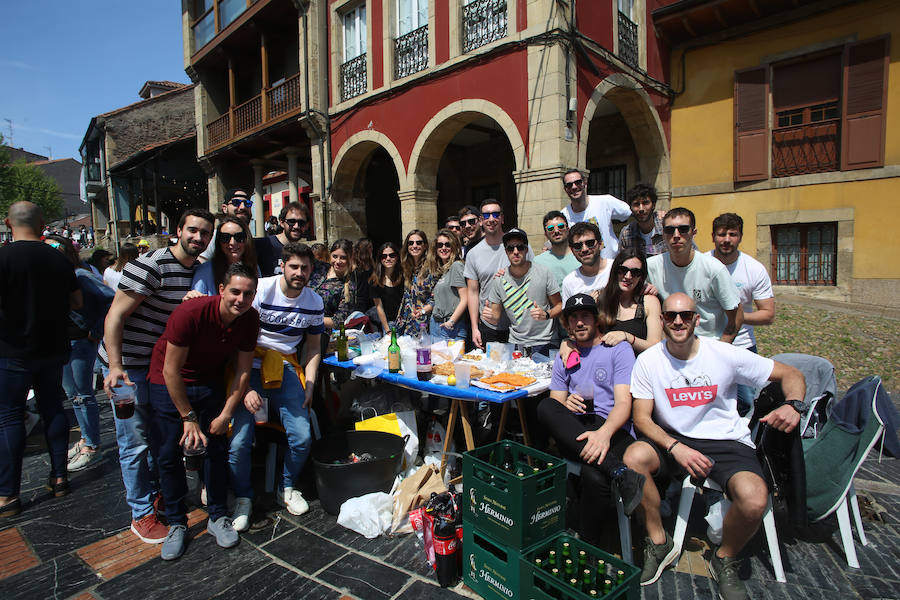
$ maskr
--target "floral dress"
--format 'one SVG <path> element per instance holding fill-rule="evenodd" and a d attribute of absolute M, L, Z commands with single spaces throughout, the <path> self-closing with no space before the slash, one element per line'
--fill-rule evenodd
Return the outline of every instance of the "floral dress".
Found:
<path fill-rule="evenodd" d="M 345 280 L 336 277 L 328 278 L 329 264 L 321 261 L 316 261 L 307 286 L 316 292 L 323 299 L 324 307 L 324 316 L 332 318 L 336 324 L 343 322 L 351 311 L 351 307 L 344 296 Z M 354 295 L 351 290 L 350 297 Z"/>
<path fill-rule="evenodd" d="M 434 305 L 433 290 L 439 279 L 432 274 L 420 272 L 414 276 L 412 283 L 405 289 L 397 320 L 397 331 L 399 335 L 407 335 L 414 336 L 418 334 L 420 324 L 424 324 L 427 330 L 430 314 L 421 313 L 417 319 L 413 316 L 416 310 L 420 311 L 425 305 Z"/>

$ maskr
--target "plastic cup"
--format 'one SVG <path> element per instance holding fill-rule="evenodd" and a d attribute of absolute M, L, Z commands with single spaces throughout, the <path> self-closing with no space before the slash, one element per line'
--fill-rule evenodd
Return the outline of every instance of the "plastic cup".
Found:
<path fill-rule="evenodd" d="M 123 383 L 112 388 L 111 402 L 112 401 L 116 418 L 123 420 L 131 418 L 134 414 L 135 410 L 135 402 L 136 396 L 135 387 Z"/>
<path fill-rule="evenodd" d="M 195 446 L 188 446 L 186 443 L 182 445 L 184 457 L 185 457 L 185 469 L 192 471 L 196 471 L 200 469 L 203 463 L 206 453 L 206 447 L 202 442 Z"/>
<path fill-rule="evenodd" d="M 454 363 L 454 374 L 456 378 L 456 387 L 470 387 L 471 365 L 467 363 Z"/>
<path fill-rule="evenodd" d="M 361 338 L 360 341 L 360 351 L 361 357 L 372 353 L 375 351 L 374 342 L 367 339 Z"/>
<path fill-rule="evenodd" d="M 416 354 L 415 350 L 401 351 L 401 367 L 406 377 L 417 378 L 417 371 Z"/>
<path fill-rule="evenodd" d="M 257 423 L 268 423 L 268 402 L 267 398 L 260 396 L 262 403 L 259 409 L 254 413 L 255 421 Z"/>

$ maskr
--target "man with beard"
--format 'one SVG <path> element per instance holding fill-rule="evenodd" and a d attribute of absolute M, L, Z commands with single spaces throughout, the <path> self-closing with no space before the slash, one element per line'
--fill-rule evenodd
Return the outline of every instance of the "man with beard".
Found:
<path fill-rule="evenodd" d="M 308 504 L 295 485 L 309 455 L 311 441 L 309 411 L 321 356 L 320 337 L 324 330 L 324 304 L 322 298 L 307 286 L 315 260 L 309 247 L 301 243 L 287 243 L 282 254 L 283 274 L 261 279 L 253 304 L 260 314 L 261 325 L 250 381 L 251 391 L 244 397 L 244 408 L 235 410 L 229 458 L 233 489 L 236 497 L 233 518 L 235 530 L 242 531 L 249 528 L 253 493 L 250 476 L 255 414 L 266 398 L 268 414 L 278 413 L 287 436 L 288 449 L 285 455 L 281 483 L 278 487 L 277 499 L 291 514 L 300 515 L 308 511 Z M 302 344 L 299 362 L 297 349 Z"/>
<path fill-rule="evenodd" d="M 550 249 L 535 257 L 534 263 L 549 268 L 557 280 L 557 284 L 561 286 L 565 277 L 579 267 L 579 262 L 571 251 L 568 242 L 569 225 L 565 217 L 560 211 L 550 211 L 543 218 L 544 234 L 550 245 Z"/>
<path fill-rule="evenodd" d="M 231 188 L 226 194 L 225 199 L 222 204 L 220 219 L 225 216 L 233 216 L 240 219 L 249 226 L 252 219 L 252 211 L 253 202 L 249 197 L 245 190 L 238 188 Z M 214 229 L 212 238 L 207 248 L 199 257 L 199 262 L 205 262 L 212 259 L 215 249 L 216 235 Z M 259 238 L 254 238 L 253 241 L 258 252 Z"/>
<path fill-rule="evenodd" d="M 595 300 L 599 300 L 600 291 L 606 286 L 609 278 L 612 261 L 601 256 L 604 245 L 599 228 L 591 222 L 580 222 L 572 226 L 568 235 L 568 243 L 576 259 L 580 262 L 581 266 L 565 277 L 562 284 L 562 298 L 564 303 L 571 297 L 578 293 L 590 294 Z"/>
<path fill-rule="evenodd" d="M 719 597 L 728 600 L 746 599 L 748 593 L 738 575 L 740 564 L 737 555 L 758 529 L 768 498 L 768 490 L 747 425 L 737 412 L 736 389 L 739 383 L 761 388 L 771 381 L 779 381 L 787 402 L 759 420 L 779 431 L 791 432 L 800 421 L 800 412 L 795 407 L 805 396 L 805 378 L 797 369 L 708 337 L 695 336 L 700 317 L 693 300 L 684 293 L 673 293 L 664 301 L 662 316 L 664 340 L 638 355 L 631 376 L 632 411 L 635 428 L 644 436 L 626 449 L 624 463 L 645 477 L 641 505 L 647 533 L 644 545 L 644 563 L 640 581 L 642 586 L 656 582 L 667 565 L 677 561 L 677 551 L 671 538 L 663 528 L 660 515 L 660 496 L 652 478 L 670 475 L 689 476 L 702 480 L 709 478 L 725 490 L 732 503 L 725 516 L 721 546 L 713 550 L 709 570 L 718 585 Z"/>
<path fill-rule="evenodd" d="M 570 199 L 570 203 L 562 209 L 571 228 L 578 222 L 586 222 L 593 223 L 602 233 L 602 237 L 598 236 L 598 240 L 602 240 L 604 248 L 601 253 L 603 258 L 615 258 L 618 251 L 618 240 L 612 227 L 612 220 L 623 221 L 631 216 L 631 211 L 626 203 L 609 194 L 595 195 L 587 195 L 587 182 L 582 173 L 576 169 L 571 169 L 563 175 L 564 190 Z"/>
<path fill-rule="evenodd" d="M 231 548 L 240 541 L 226 512 L 228 468 L 228 426 L 247 389 L 255 344 L 259 329 L 258 312 L 251 307 L 257 286 L 256 272 L 245 265 L 237 263 L 229 266 L 219 287 L 219 295 L 200 297 L 185 301 L 172 312 L 163 334 L 154 346 L 149 375 L 151 404 L 154 414 L 151 422 L 152 438 L 157 449 L 160 484 L 164 496 L 169 530 L 161 549 L 161 559 L 168 560 L 178 559 L 185 550 L 187 527 L 187 510 L 185 499 L 188 492 L 183 455 L 190 451 L 204 453 L 204 480 L 208 496 L 208 530 L 220 547 Z M 226 365 L 230 365 L 233 374 L 226 398 L 225 387 Z"/>
<path fill-rule="evenodd" d="M 163 332 L 168 318 L 190 287 L 197 258 L 210 242 L 214 225 L 214 216 L 205 209 L 189 209 L 181 217 L 176 232 L 178 241 L 175 245 L 144 254 L 126 264 L 115 296 L 106 317 L 104 335 L 99 352 L 105 375 L 104 387 L 108 396 L 113 397 L 113 388 L 123 384 L 135 387 L 135 413 L 129 418 L 114 418 L 121 470 L 132 517 L 131 529 L 143 542 L 162 543 L 168 531 L 157 519 L 155 508 L 158 492 L 155 458 L 150 451 L 148 433 L 152 417 L 147 376 L 154 344 Z"/>
<path fill-rule="evenodd" d="M 628 224 L 620 231 L 619 238 L 620 248 L 643 248 L 644 255 L 648 257 L 663 253 L 667 250 L 663 233 L 663 225 L 661 216 L 656 210 L 657 194 L 654 187 L 643 183 L 638 183 L 627 192 L 626 199 L 631 211 L 634 221 Z"/>
<path fill-rule="evenodd" d="M 472 248 L 480 242 L 483 236 L 482 221 L 478 210 L 475 206 L 467 205 L 460 210 L 459 217 L 459 221 L 461 228 L 463 251 L 463 257 Z"/>
<path fill-rule="evenodd" d="M 282 208 L 279 217 L 279 221 L 282 231 L 276 235 L 267 236 L 257 247 L 258 261 L 261 273 L 265 277 L 282 273 L 282 253 L 286 245 L 299 242 L 305 233 L 309 219 L 306 207 L 298 202 L 290 202 Z"/>

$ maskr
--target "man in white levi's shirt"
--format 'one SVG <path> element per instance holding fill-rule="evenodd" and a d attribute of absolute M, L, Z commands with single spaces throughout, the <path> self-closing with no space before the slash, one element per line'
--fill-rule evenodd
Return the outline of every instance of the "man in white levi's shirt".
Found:
<path fill-rule="evenodd" d="M 647 531 L 641 585 L 647 585 L 656 581 L 666 567 L 677 559 L 677 550 L 662 525 L 659 512 L 660 498 L 652 479 L 659 474 L 688 475 L 701 480 L 708 478 L 720 485 L 733 502 L 724 520 L 722 543 L 713 553 L 709 570 L 719 585 L 720 596 L 727 599 L 747 597 L 743 583 L 737 576 L 738 564 L 737 555 L 757 530 L 767 503 L 768 489 L 747 428 L 737 411 L 737 383 L 761 387 L 770 381 L 780 381 L 787 402 L 759 420 L 780 431 L 791 432 L 799 422 L 805 390 L 803 374 L 794 368 L 709 337 L 697 337 L 694 332 L 700 319 L 693 300 L 684 293 L 673 293 L 664 302 L 662 316 L 664 340 L 639 355 L 632 373 L 633 423 L 643 437 L 629 447 L 624 458 L 625 465 L 646 477 L 641 503 Z"/>

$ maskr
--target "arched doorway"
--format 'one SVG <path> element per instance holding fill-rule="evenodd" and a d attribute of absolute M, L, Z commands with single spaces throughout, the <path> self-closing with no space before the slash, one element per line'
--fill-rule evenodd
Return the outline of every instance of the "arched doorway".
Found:
<path fill-rule="evenodd" d="M 387 241 L 401 242 L 403 233 L 401 227 L 400 202 L 398 196 L 399 180 L 391 158 L 383 148 L 378 148 L 370 156 L 366 164 L 360 172 L 362 180 L 357 184 L 365 193 L 366 234 L 371 239 L 376 250 L 383 243 Z"/>

